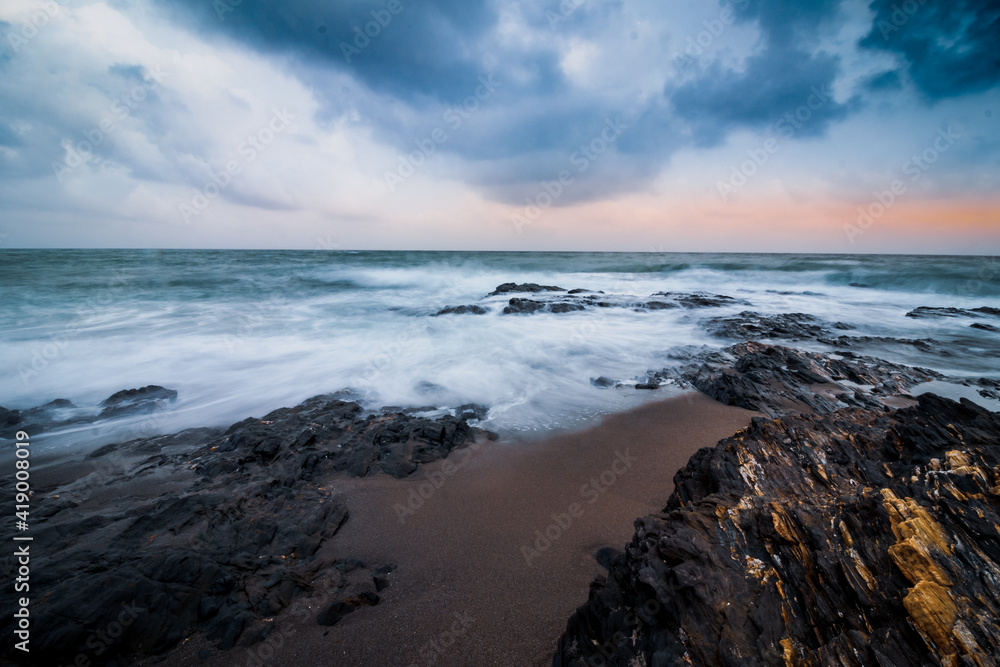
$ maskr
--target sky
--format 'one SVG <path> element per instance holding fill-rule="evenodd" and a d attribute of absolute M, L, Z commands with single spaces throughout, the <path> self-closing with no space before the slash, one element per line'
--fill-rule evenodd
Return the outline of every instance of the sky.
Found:
<path fill-rule="evenodd" d="M 707 251 L 995 254 L 1000 243 L 1000 6 L 995 0 L 722 0 L 399 0 L 121 0 L 3 0 L 0 14 L 0 247 L 77 247 Z"/>

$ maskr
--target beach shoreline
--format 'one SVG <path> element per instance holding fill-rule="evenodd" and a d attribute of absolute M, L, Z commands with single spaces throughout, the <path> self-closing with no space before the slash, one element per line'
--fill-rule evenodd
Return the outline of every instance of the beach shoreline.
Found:
<path fill-rule="evenodd" d="M 593 427 L 528 443 L 482 442 L 463 448 L 401 480 L 383 474 L 355 479 L 338 472 L 327 481 L 326 488 L 345 499 L 350 516 L 337 535 L 323 546 L 320 554 L 330 558 L 352 556 L 368 563 L 393 563 L 396 567 L 378 605 L 360 609 L 330 628 L 316 624 L 317 609 L 279 614 L 269 639 L 253 646 L 217 652 L 199 633 L 165 655 L 151 657 L 137 664 L 206 665 L 290 664 L 385 665 L 548 665 L 570 614 L 586 601 L 590 582 L 604 571 L 593 556 L 601 548 L 621 549 L 630 538 L 634 518 L 661 510 L 673 488 L 666 482 L 699 450 L 745 427 L 754 413 L 723 405 L 698 393 L 687 393 L 606 417 Z M 538 537 L 548 530 L 549 546 Z M 418 506 L 421 488 L 427 498 Z"/>

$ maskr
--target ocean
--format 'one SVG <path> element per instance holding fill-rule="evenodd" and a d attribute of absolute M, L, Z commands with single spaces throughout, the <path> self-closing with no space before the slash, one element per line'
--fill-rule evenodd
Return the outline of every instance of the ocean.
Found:
<path fill-rule="evenodd" d="M 655 392 L 598 387 L 591 380 L 603 376 L 618 381 L 641 380 L 647 371 L 682 363 L 685 350 L 726 347 L 735 341 L 709 335 L 706 319 L 752 311 L 766 314 L 800 312 L 852 326 L 849 335 L 933 340 L 941 345 L 932 350 L 883 344 L 852 350 L 961 377 L 1000 376 L 1000 332 L 970 327 L 976 321 L 1000 328 L 1000 317 L 906 317 L 916 307 L 1000 308 L 1000 263 L 993 257 L 743 254 L 151 250 L 0 250 L 0 406 L 23 410 L 61 397 L 88 411 L 119 389 L 158 384 L 180 392 L 169 411 L 120 423 L 87 424 L 49 437 L 52 446 L 94 443 L 197 426 L 224 425 L 323 393 L 349 389 L 365 406 L 424 406 L 445 409 L 472 402 L 489 407 L 483 426 L 515 438 L 582 426 L 601 416 L 679 391 L 666 386 Z M 531 294 L 486 295 L 505 282 L 532 283 L 592 291 L 622 307 L 592 307 L 564 313 L 502 314 L 509 299 Z M 660 291 L 727 295 L 746 302 L 707 308 L 648 309 L 638 306 Z M 443 307 L 480 304 L 487 313 L 436 315 Z M 819 342 L 792 343 L 809 349 L 829 349 Z"/>

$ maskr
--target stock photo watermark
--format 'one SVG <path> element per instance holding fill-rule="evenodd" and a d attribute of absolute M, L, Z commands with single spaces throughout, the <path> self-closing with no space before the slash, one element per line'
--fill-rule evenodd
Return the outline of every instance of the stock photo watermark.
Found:
<path fill-rule="evenodd" d="M 526 206 L 511 214 L 511 221 L 519 234 L 523 232 L 523 228 L 536 222 L 546 210 L 555 204 L 563 195 L 569 186 L 575 183 L 578 176 L 588 171 L 592 164 L 608 153 L 629 125 L 621 121 L 620 117 L 605 118 L 605 124 L 601 131 L 588 142 L 582 145 L 570 155 L 569 161 L 573 169 L 563 169 L 550 181 L 542 181 L 536 195 L 525 198 Z"/>
<path fill-rule="evenodd" d="M 372 41 L 381 35 L 383 30 L 389 26 L 395 17 L 402 13 L 406 7 L 401 0 L 388 0 L 382 9 L 370 11 L 371 20 L 361 26 L 354 27 L 355 36 L 352 43 L 341 41 L 339 45 L 346 62 L 350 64 L 353 58 L 359 55 L 371 45 Z"/>
<path fill-rule="evenodd" d="M 888 41 L 893 34 L 901 29 L 909 20 L 928 0 L 905 0 L 904 2 L 893 5 L 891 13 L 888 20 L 881 18 L 875 22 L 884 40 Z"/>
<path fill-rule="evenodd" d="M 623 452 L 616 450 L 614 459 L 608 468 L 588 480 L 579 490 L 580 500 L 572 502 L 563 513 L 551 515 L 552 523 L 534 532 L 535 541 L 530 545 L 522 545 L 520 551 L 529 567 L 567 533 L 577 521 L 583 517 L 586 511 L 583 501 L 588 505 L 593 505 L 617 483 L 639 459 L 630 455 L 628 449 Z"/>
<path fill-rule="evenodd" d="M 232 184 L 234 177 L 241 174 L 244 165 L 251 163 L 283 132 L 290 126 L 295 116 L 286 109 L 278 110 L 272 107 L 272 115 L 268 122 L 255 133 L 249 135 L 235 148 L 242 159 L 227 161 L 224 170 L 217 171 L 209 166 L 210 177 L 201 188 L 195 190 L 190 203 L 179 203 L 178 208 L 181 217 L 185 224 L 190 224 L 192 217 L 202 214 L 219 195 Z"/>
<path fill-rule="evenodd" d="M 858 215 L 855 223 L 844 223 L 843 228 L 849 242 L 854 245 L 858 236 L 863 235 L 890 209 L 907 195 L 911 184 L 917 183 L 932 167 L 962 136 L 962 132 L 951 123 L 944 129 L 938 130 L 937 134 L 928 146 L 924 150 L 905 161 L 900 168 L 901 174 L 909 179 L 897 178 L 891 181 L 884 190 L 878 190 L 873 193 L 873 200 L 867 204 L 858 208 Z"/>
<path fill-rule="evenodd" d="M 547 9 L 545 15 L 549 25 L 550 29 L 554 29 L 561 24 L 565 22 L 582 6 L 586 4 L 587 0 L 562 0 L 559 5 L 558 11 Z"/>
<path fill-rule="evenodd" d="M 390 192 L 395 192 L 398 186 L 414 174 L 437 152 L 438 148 L 449 140 L 450 136 L 444 127 L 438 126 L 422 139 L 415 140 L 416 150 L 405 155 L 398 156 L 397 168 L 393 171 L 385 171 L 384 180 Z M 479 83 L 470 96 L 466 97 L 461 104 L 449 107 L 441 116 L 452 132 L 458 131 L 473 114 L 480 109 L 482 103 L 490 99 L 502 83 L 494 79 L 494 75 L 490 73 L 479 77 Z"/>
<path fill-rule="evenodd" d="M 111 135 L 118 129 L 120 123 L 130 117 L 133 111 L 148 98 L 149 94 L 162 85 L 167 76 L 158 65 L 148 70 L 143 83 L 134 85 L 128 92 L 117 99 L 110 105 L 109 112 L 100 120 L 96 126 L 82 132 L 84 139 L 74 142 L 68 139 L 64 140 L 62 144 L 65 154 L 61 162 L 52 162 L 53 171 L 60 183 L 77 168 L 94 160 L 95 156 L 94 151 Z"/>
<path fill-rule="evenodd" d="M 6 35 L 8 43 L 16 54 L 54 20 L 61 16 L 62 10 L 60 6 L 65 4 L 66 0 L 47 0 L 39 4 L 39 8 L 33 11 L 27 16 L 21 19 L 14 30 Z"/>
<path fill-rule="evenodd" d="M 734 7 L 739 10 L 745 10 L 750 4 L 750 0 L 734 0 L 725 3 L 717 18 L 702 21 L 704 29 L 693 35 L 687 37 L 684 51 L 674 53 L 670 59 L 676 71 L 682 75 L 700 71 L 699 58 L 726 30 L 730 26 L 736 22 L 736 14 Z"/>
<path fill-rule="evenodd" d="M 731 196 L 746 185 L 769 161 L 781 148 L 781 139 L 790 140 L 813 118 L 814 114 L 822 109 L 832 97 L 832 90 L 824 90 L 813 85 L 808 96 L 801 105 L 785 114 L 773 124 L 772 131 L 779 136 L 769 136 L 759 147 L 746 150 L 747 159 L 738 164 L 731 165 L 729 180 L 716 182 L 716 189 L 722 201 L 727 202 Z"/>
<path fill-rule="evenodd" d="M 97 315 L 121 296 L 121 288 L 129 282 L 124 272 L 118 272 L 109 281 L 106 287 L 87 299 L 75 309 L 75 318 L 57 333 L 48 336 L 48 340 L 32 347 L 30 362 L 18 364 L 18 371 L 21 381 L 25 385 L 38 376 L 60 357 L 69 346 L 70 342 L 80 334 L 84 323 L 88 318 Z"/>

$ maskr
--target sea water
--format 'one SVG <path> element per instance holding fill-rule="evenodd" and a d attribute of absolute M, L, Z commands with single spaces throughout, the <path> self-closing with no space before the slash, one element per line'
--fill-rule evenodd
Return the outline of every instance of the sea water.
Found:
<path fill-rule="evenodd" d="M 905 313 L 919 306 L 1000 307 L 1000 263 L 992 257 L 748 254 L 146 250 L 6 250 L 0 254 L 0 405 L 10 409 L 28 408 L 62 397 L 90 411 L 119 389 L 158 384 L 180 392 L 170 410 L 142 419 L 143 432 L 170 432 L 191 426 L 224 425 L 320 394 L 348 389 L 369 409 L 387 405 L 447 408 L 474 402 L 490 408 L 484 426 L 513 437 L 573 427 L 671 391 L 604 390 L 590 382 L 601 375 L 621 381 L 678 363 L 678 348 L 721 348 L 734 342 L 708 335 L 704 320 L 748 310 L 765 314 L 802 312 L 855 327 L 836 334 L 935 339 L 948 354 L 923 353 L 910 346 L 891 346 L 869 351 L 883 358 L 965 377 L 1000 376 L 1000 333 L 970 328 L 970 317 L 910 318 Z M 752 304 L 692 309 L 597 308 L 561 314 L 503 315 L 502 306 L 511 295 L 482 299 L 503 282 L 531 282 L 648 301 L 654 292 L 704 292 L 736 297 Z M 60 442 L 98 442 L 123 437 L 112 424 L 80 426 Z M 435 315 L 442 307 L 485 303 L 486 315 Z M 1000 318 L 983 317 L 982 322 L 1000 327 Z"/>

